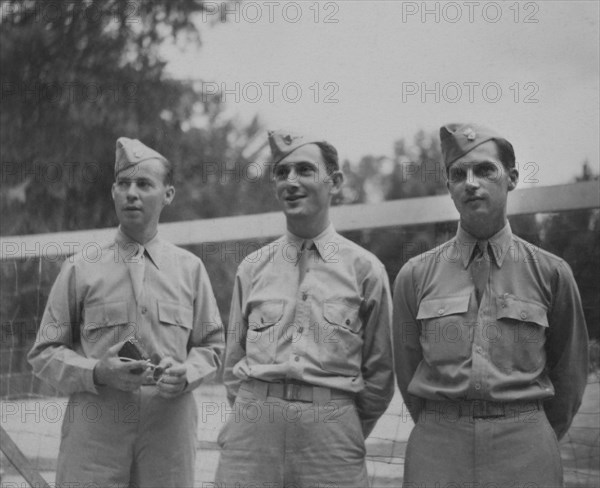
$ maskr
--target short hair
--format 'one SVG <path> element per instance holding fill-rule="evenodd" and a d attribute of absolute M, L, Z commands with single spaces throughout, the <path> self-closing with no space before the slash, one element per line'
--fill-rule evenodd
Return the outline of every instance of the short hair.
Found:
<path fill-rule="evenodd" d="M 503 165 L 506 169 L 511 169 L 515 167 L 516 163 L 516 159 L 514 149 L 511 143 L 505 139 L 499 138 L 497 139 L 493 139 L 496 145 L 498 152 L 498 156 Z"/>
<path fill-rule="evenodd" d="M 162 163 L 165 170 L 165 174 L 163 179 L 163 183 L 166 185 L 171 185 L 171 187 L 174 183 L 175 169 L 175 165 L 169 160 L 165 158 L 165 159 L 161 160 Z"/>
<path fill-rule="evenodd" d="M 505 169 L 509 170 L 516 167 L 516 159 L 514 149 L 511 143 L 505 139 L 500 138 L 491 140 L 495 143 L 497 149 L 498 157 L 502 163 Z M 451 164 L 446 166 L 446 174 L 448 177 Z"/>
<path fill-rule="evenodd" d="M 326 168 L 328 174 L 332 173 L 339 170 L 339 162 L 338 153 L 335 147 L 329 143 L 324 141 L 314 142 L 319 148 L 321 152 Z"/>

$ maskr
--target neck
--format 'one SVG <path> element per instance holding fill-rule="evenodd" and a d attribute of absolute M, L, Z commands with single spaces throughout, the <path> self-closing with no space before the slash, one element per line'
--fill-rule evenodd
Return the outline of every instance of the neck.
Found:
<path fill-rule="evenodd" d="M 329 220 L 322 221 L 306 220 L 297 220 L 287 219 L 287 227 L 288 231 L 301 238 L 306 239 L 311 239 L 322 233 L 329 225 Z"/>
<path fill-rule="evenodd" d="M 506 225 L 507 221 L 506 217 L 501 221 L 492 221 L 468 222 L 461 220 L 460 224 L 463 229 L 478 240 L 487 240 L 497 233 Z"/>
<path fill-rule="evenodd" d="M 139 230 L 133 229 L 125 229 L 121 226 L 121 231 L 128 237 L 138 243 L 144 245 L 156 236 L 157 232 L 157 228 Z"/>

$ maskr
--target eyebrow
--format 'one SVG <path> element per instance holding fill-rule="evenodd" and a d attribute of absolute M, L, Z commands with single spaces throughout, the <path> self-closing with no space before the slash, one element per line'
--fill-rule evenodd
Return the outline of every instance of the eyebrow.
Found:
<path fill-rule="evenodd" d="M 274 169 L 276 170 L 281 167 L 288 168 L 299 166 L 310 166 L 318 169 L 318 165 L 311 161 L 298 161 L 296 162 L 289 162 L 281 163 L 281 162 L 276 165 Z"/>
<path fill-rule="evenodd" d="M 119 182 L 123 181 L 124 182 L 136 181 L 136 182 L 140 181 L 141 182 L 151 182 L 152 180 L 153 179 L 143 176 L 135 177 L 121 176 L 123 177 L 117 176 L 116 181 Z"/>
<path fill-rule="evenodd" d="M 498 164 L 494 161 L 490 160 L 480 160 L 482 161 L 466 162 L 460 162 L 454 163 L 448 168 L 451 170 L 454 168 L 459 168 L 463 169 L 466 167 L 470 166 L 489 165 L 494 165 Z"/>

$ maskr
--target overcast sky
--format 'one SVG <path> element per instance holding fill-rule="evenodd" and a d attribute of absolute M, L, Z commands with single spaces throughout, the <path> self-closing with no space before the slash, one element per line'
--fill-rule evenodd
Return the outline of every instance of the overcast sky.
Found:
<path fill-rule="evenodd" d="M 333 2 L 248 1 L 228 13 L 228 21 L 208 29 L 208 22 L 218 17 L 211 13 L 222 2 L 207 2 L 210 11 L 199 20 L 203 43 L 199 51 L 168 50 L 169 70 L 177 77 L 205 80 L 204 90 L 225 89 L 228 112 L 246 121 L 258 113 L 267 128 L 289 127 L 321 134 L 337 146 L 341 156 L 356 161 L 364 154 L 393 155 L 393 142 L 401 136 L 410 140 L 418 129 L 437 130 L 441 124 L 454 121 L 477 121 L 495 128 L 514 144 L 524 183 L 546 185 L 567 182 L 580 172 L 581 163 L 587 157 L 596 173 L 599 169 L 599 2 L 550 1 L 526 2 L 451 2 L 343 1 Z"/>

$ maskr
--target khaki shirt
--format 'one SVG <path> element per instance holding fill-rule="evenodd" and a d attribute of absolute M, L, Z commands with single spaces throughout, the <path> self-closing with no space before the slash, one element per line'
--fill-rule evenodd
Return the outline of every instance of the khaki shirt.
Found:
<path fill-rule="evenodd" d="M 356 393 L 356 401 L 364 432 L 368 434 L 387 407 L 393 395 L 393 364 L 391 348 L 391 298 L 388 280 L 384 267 L 374 255 L 338 234 L 330 226 L 313 240 L 316 247 L 300 260 L 301 239 L 290 233 L 246 257 L 239 267 L 235 281 L 228 329 L 224 379 L 230 402 L 234 400 L 246 368 L 250 377 L 270 382 L 278 382 L 288 379 L 300 380 L 316 386 L 329 387 Z"/>
<path fill-rule="evenodd" d="M 203 380 L 213 377 L 219 366 L 223 348 L 223 329 L 216 303 L 207 273 L 201 260 L 188 252 L 156 237 L 145 245 L 146 254 L 143 260 L 144 278 L 137 300 L 130 267 L 136 260 L 139 245 L 132 241 L 119 230 L 114 241 L 104 246 L 87 246 L 85 253 L 67 258 L 51 290 L 35 343 L 28 357 L 36 375 L 64 393 L 87 392 L 99 393 L 93 381 L 93 369 L 101 356 L 114 344 L 131 337 L 138 338 L 148 353 L 171 357 L 187 366 L 188 391 L 194 388 Z"/>
<path fill-rule="evenodd" d="M 417 420 L 422 404 L 421 399 L 477 399 L 503 402 L 544 399 L 547 416 L 559 438 L 566 432 L 580 404 L 587 378 L 587 331 L 579 294 L 570 268 L 563 260 L 515 236 L 508 225 L 489 240 L 492 252 L 489 281 L 478 306 L 469 268 L 476 240 L 460 227 L 455 238 L 433 250 L 411 259 L 400 271 L 394 285 L 394 341 L 395 367 L 400 390 L 413 418 Z"/>

